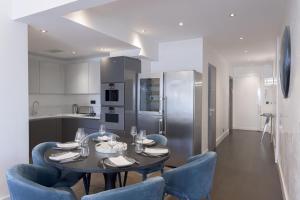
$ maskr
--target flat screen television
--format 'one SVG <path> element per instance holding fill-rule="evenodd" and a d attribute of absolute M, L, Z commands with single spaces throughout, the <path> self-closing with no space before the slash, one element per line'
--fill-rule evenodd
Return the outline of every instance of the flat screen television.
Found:
<path fill-rule="evenodd" d="M 284 32 L 281 43 L 280 63 L 279 67 L 280 73 L 280 79 L 281 87 L 284 98 L 287 98 L 289 93 L 290 82 L 291 64 L 291 45 L 290 28 L 287 26 L 286 25 Z"/>

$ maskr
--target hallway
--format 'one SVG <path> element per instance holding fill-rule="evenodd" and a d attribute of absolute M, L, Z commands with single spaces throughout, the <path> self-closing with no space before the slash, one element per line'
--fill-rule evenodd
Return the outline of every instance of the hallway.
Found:
<path fill-rule="evenodd" d="M 218 158 L 212 197 L 213 200 L 282 200 L 281 190 L 279 177 L 276 164 L 274 162 L 273 148 L 269 137 L 265 137 L 262 145 L 260 142 L 261 132 L 238 130 L 234 130 L 232 134 L 225 138 L 223 142 L 217 147 Z"/>

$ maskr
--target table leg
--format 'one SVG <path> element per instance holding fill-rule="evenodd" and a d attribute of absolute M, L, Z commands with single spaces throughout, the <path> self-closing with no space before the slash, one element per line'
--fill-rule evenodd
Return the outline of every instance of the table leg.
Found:
<path fill-rule="evenodd" d="M 108 190 L 116 188 L 116 183 L 117 173 L 103 173 L 105 181 L 105 190 Z"/>

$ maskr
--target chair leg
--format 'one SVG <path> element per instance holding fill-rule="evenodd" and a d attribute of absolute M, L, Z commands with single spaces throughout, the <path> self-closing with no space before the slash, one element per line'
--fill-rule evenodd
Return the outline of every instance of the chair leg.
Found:
<path fill-rule="evenodd" d="M 126 186 L 127 180 L 128 172 L 127 170 L 124 174 L 124 177 L 123 186 Z"/>
<path fill-rule="evenodd" d="M 211 200 L 211 198 L 210 194 L 208 194 L 207 199 L 207 200 Z"/>
<path fill-rule="evenodd" d="M 122 187 L 122 179 L 120 171 L 117 175 L 118 176 L 119 186 Z"/>
<path fill-rule="evenodd" d="M 145 173 L 142 174 L 143 181 L 145 181 L 147 178 L 147 174 Z"/>
<path fill-rule="evenodd" d="M 164 168 L 163 168 L 160 170 L 161 174 L 162 176 L 164 172 Z"/>
<path fill-rule="evenodd" d="M 265 135 L 268 124 L 265 124 L 264 128 L 261 139 L 261 144 L 263 141 L 263 139 Z"/>
<path fill-rule="evenodd" d="M 88 196 L 89 192 L 90 184 L 91 177 L 91 173 L 88 173 L 83 176 L 83 181 L 85 192 Z"/>

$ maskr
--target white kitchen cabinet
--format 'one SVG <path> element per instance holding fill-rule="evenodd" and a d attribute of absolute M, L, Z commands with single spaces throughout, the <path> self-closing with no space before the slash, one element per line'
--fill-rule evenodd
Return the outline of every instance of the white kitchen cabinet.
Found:
<path fill-rule="evenodd" d="M 88 62 L 83 62 L 85 63 L 81 63 L 67 64 L 65 67 L 65 93 L 68 94 L 88 94 L 89 92 L 89 66 Z"/>
<path fill-rule="evenodd" d="M 44 61 L 40 61 L 40 93 L 43 94 L 64 94 L 64 68 L 61 64 L 53 62 Z"/>
<path fill-rule="evenodd" d="M 99 94 L 100 92 L 100 62 L 92 61 L 90 62 L 89 63 L 89 78 L 88 76 L 89 82 L 89 94 Z"/>
<path fill-rule="evenodd" d="M 40 86 L 39 79 L 39 61 L 37 59 L 29 58 L 28 75 L 28 80 L 29 86 L 28 84 L 29 90 L 29 94 L 38 94 L 39 92 L 39 84 Z"/>

